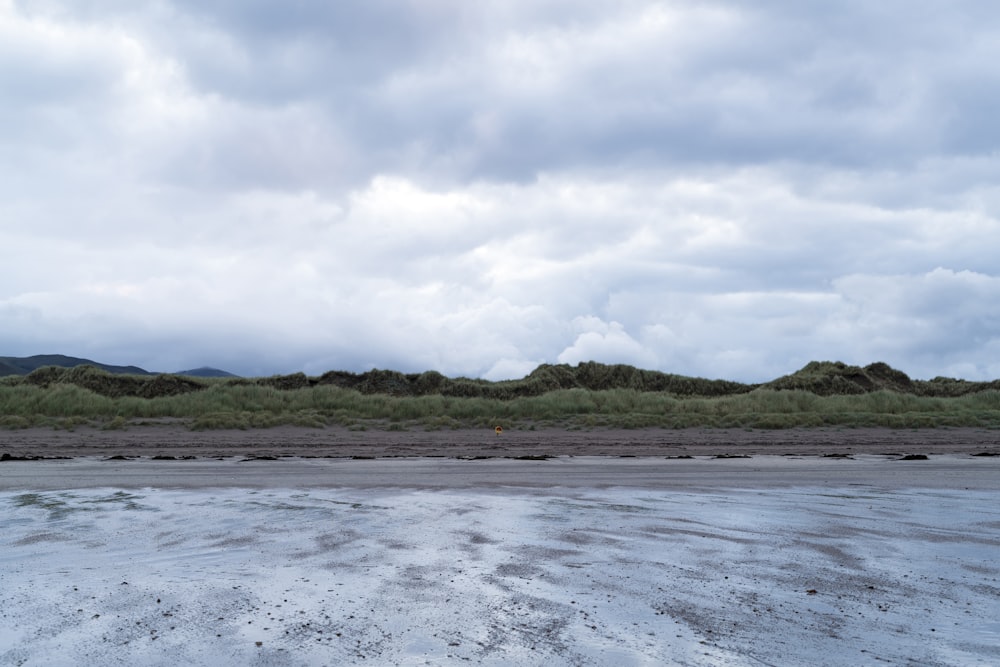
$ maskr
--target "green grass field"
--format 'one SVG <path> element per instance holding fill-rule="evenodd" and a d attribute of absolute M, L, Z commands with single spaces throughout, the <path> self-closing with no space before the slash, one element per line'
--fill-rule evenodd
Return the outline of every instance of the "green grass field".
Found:
<path fill-rule="evenodd" d="M 378 370 L 378 376 L 348 376 L 343 385 L 362 377 L 382 382 L 350 388 L 297 375 L 253 379 L 199 379 L 170 376 L 143 377 L 114 375 L 89 367 L 39 369 L 27 376 L 0 377 L 0 426 L 17 429 L 40 425 L 66 429 L 85 424 L 114 429 L 163 418 L 179 418 L 192 429 L 261 428 L 287 424 L 320 428 L 333 424 L 359 429 L 448 429 L 503 424 L 505 428 L 673 428 L 700 427 L 775 429 L 820 426 L 914 428 L 973 426 L 1000 429 L 1000 390 L 992 383 L 973 386 L 960 380 L 935 379 L 944 390 L 937 395 L 898 372 L 875 365 L 861 369 L 842 365 L 827 367 L 841 373 L 823 375 L 823 367 L 806 366 L 802 377 L 788 376 L 767 384 L 754 386 L 654 374 L 645 379 L 674 387 L 652 391 L 639 386 L 609 388 L 561 387 L 567 367 L 554 367 L 563 377 L 495 383 L 473 380 L 451 380 L 437 374 L 409 376 Z M 583 374 L 605 369 L 604 377 L 635 386 L 646 371 L 592 364 Z M 876 377 L 856 373 L 874 368 L 894 384 L 894 388 L 880 388 Z M 795 388 L 795 384 L 814 387 L 839 385 L 845 394 Z M 424 393 L 408 390 L 423 383 Z M 537 390 L 546 383 L 553 388 Z"/>

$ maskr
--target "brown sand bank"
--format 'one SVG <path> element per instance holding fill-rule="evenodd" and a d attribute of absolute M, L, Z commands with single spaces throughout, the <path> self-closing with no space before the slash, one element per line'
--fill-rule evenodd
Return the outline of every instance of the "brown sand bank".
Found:
<path fill-rule="evenodd" d="M 517 457 L 544 456 L 708 456 L 769 455 L 836 456 L 867 454 L 1000 454 L 1000 430 L 965 428 L 898 430 L 874 428 L 828 428 L 772 430 L 718 429 L 681 429 L 507 430 L 499 437 L 490 429 L 379 431 L 353 431 L 339 426 L 321 429 L 286 426 L 267 429 L 191 431 L 180 423 L 149 426 L 131 426 L 123 430 L 103 430 L 81 426 L 72 431 L 37 428 L 0 431 L 0 456 L 7 458 L 42 457 L 100 457 L 123 456 L 157 457 L 295 456 L 302 457 Z"/>

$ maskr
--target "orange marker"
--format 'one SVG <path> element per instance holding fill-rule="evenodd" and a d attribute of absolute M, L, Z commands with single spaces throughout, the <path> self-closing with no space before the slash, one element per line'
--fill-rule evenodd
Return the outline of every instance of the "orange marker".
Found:
<path fill-rule="evenodd" d="M 502 426 L 498 425 L 495 428 L 495 432 L 498 436 L 502 434 L 503 430 Z"/>

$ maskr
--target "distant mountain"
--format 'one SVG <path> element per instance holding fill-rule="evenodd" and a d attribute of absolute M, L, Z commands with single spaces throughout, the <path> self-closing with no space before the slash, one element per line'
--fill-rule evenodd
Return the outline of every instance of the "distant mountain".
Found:
<path fill-rule="evenodd" d="M 0 377 L 12 375 L 23 375 L 23 369 L 1 358 L 0 359 Z"/>
<path fill-rule="evenodd" d="M 89 365 L 109 373 L 116 374 L 147 376 L 160 375 L 161 373 L 148 371 L 136 366 L 119 366 L 106 364 L 83 358 L 55 354 L 53 355 L 37 355 L 26 357 L 0 357 L 0 377 L 10 375 L 27 375 L 36 369 L 48 366 L 67 368 Z M 180 371 L 172 374 L 196 377 L 212 377 L 233 378 L 238 376 L 219 369 L 207 367 L 201 367 L 195 369 Z"/>
<path fill-rule="evenodd" d="M 240 377 L 236 375 L 223 370 L 209 367 L 200 367 L 195 369 L 185 370 L 176 372 L 175 375 L 178 375 L 194 377 L 217 378 L 233 378 Z"/>
<path fill-rule="evenodd" d="M 56 355 L 37 355 L 26 357 L 0 357 L 0 375 L 26 375 L 39 368 L 49 366 L 68 368 L 84 365 L 90 365 L 110 373 L 119 374 L 142 375 L 154 375 L 156 374 L 135 366 L 119 366 L 104 364 L 87 359 L 55 354 Z"/>

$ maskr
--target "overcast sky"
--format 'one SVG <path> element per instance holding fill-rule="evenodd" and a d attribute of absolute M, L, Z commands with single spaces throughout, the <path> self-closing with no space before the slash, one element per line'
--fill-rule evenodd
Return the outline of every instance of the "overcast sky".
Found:
<path fill-rule="evenodd" d="M 1000 378 L 1000 5 L 992 0 L 732 0 L 712 1 L 466 0 L 0 0 L 0 356 L 61 353 L 166 372 L 208 365 L 245 375 L 385 368 L 497 379 L 521 377 L 541 363 L 622 363 L 688 375 L 760 382 L 794 371 L 811 360 L 884 361 L 919 379 L 943 375 L 978 380 Z"/>

